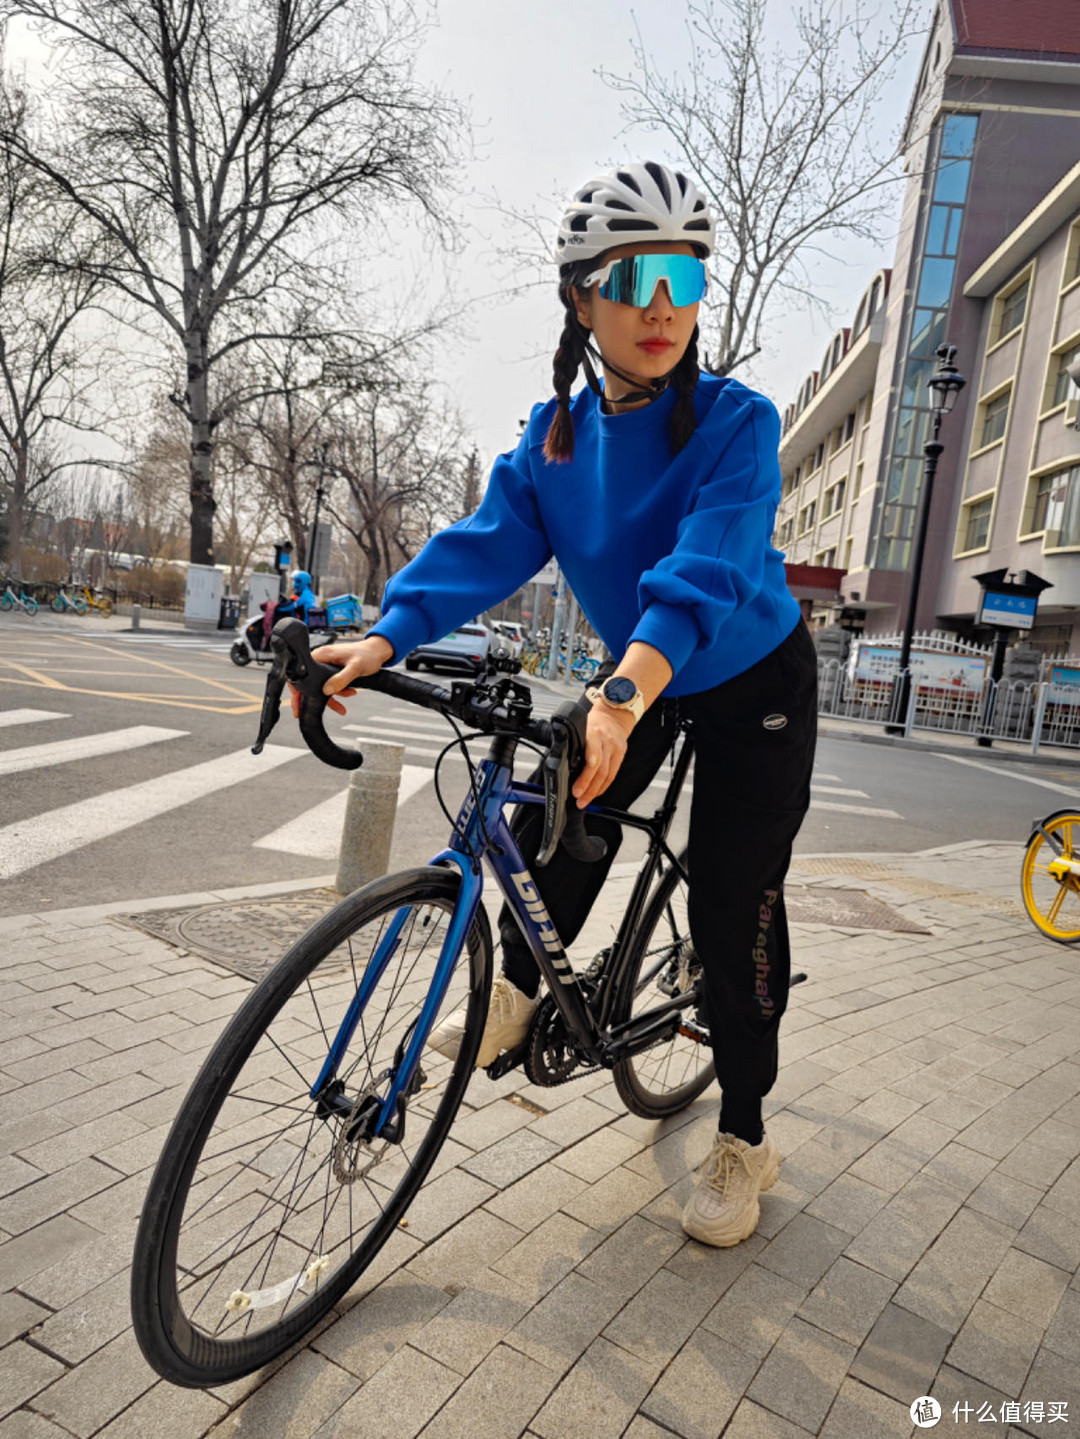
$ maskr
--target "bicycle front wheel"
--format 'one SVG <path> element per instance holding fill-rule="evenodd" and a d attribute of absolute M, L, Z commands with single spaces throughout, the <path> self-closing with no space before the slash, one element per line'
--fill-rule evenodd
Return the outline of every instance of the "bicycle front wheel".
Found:
<path fill-rule="evenodd" d="M 108 597 L 104 596 L 100 599 L 98 606 L 101 610 L 104 617 L 110 617 L 113 609 L 112 601 Z"/>
<path fill-rule="evenodd" d="M 226 1384 L 263 1366 L 307 1334 L 366 1269 L 392 1233 L 432 1166 L 466 1090 L 478 1050 L 491 986 L 492 946 L 487 918 L 480 909 L 434 1021 L 460 1005 L 468 1011 L 464 1039 L 454 1061 L 425 1049 L 410 1086 L 397 1142 L 358 1139 L 365 1112 L 385 1094 L 419 1018 L 461 887 L 457 871 L 427 868 L 381 879 L 343 900 L 298 941 L 243 1003 L 204 1063 L 173 1125 L 150 1186 L 136 1238 L 131 1289 L 135 1333 L 148 1362 L 170 1382 L 194 1388 Z M 331 1078 L 313 1099 L 311 1093 L 368 967 L 376 984 Z"/>
<path fill-rule="evenodd" d="M 1080 944 L 1080 874 L 1068 869 L 1069 864 L 1080 861 L 1080 812 L 1063 810 L 1054 813 L 1042 821 L 1042 832 L 1036 831 L 1029 840 L 1023 858 L 1021 872 L 1022 897 L 1028 914 L 1039 931 L 1059 944 Z"/>
<path fill-rule="evenodd" d="M 623 973 L 617 981 L 621 990 L 612 1015 L 614 1025 L 641 1017 L 676 998 L 683 1000 L 674 1014 L 670 1032 L 650 1048 L 614 1065 L 613 1080 L 621 1099 L 632 1113 L 648 1118 L 661 1118 L 680 1112 L 698 1097 L 716 1077 L 705 1013 L 702 972 L 690 936 L 688 913 L 688 885 L 674 866 L 665 872 L 636 932 Z"/>

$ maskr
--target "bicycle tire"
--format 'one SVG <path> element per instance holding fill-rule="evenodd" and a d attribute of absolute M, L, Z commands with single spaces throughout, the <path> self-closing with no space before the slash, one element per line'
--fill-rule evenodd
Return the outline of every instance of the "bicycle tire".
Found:
<path fill-rule="evenodd" d="M 62 613 L 66 607 L 62 598 L 59 595 L 51 601 L 51 609 L 57 613 Z"/>
<path fill-rule="evenodd" d="M 1037 829 L 1028 840 L 1021 865 L 1021 888 L 1024 905 L 1030 919 L 1040 933 L 1057 943 L 1074 946 L 1080 943 L 1080 876 L 1071 875 L 1061 881 L 1050 874 L 1047 865 L 1058 856 L 1041 832 Z M 1062 841 L 1064 859 L 1080 859 L 1080 813 L 1074 810 L 1059 810 L 1041 820 L 1042 828 Z M 1075 901 L 1068 906 L 1071 918 L 1062 923 L 1061 912 L 1070 893 Z"/>
<path fill-rule="evenodd" d="M 23 596 L 20 601 L 28 616 L 36 616 L 38 612 L 38 603 L 32 596 Z"/>
<path fill-rule="evenodd" d="M 405 924 L 337 1073 L 356 1102 L 387 1078 L 377 1066 L 396 1062 L 430 987 L 428 970 L 441 949 L 444 916 L 452 914 L 462 881 L 456 870 L 428 867 L 381 878 L 344 899 L 298 940 L 245 1000 L 209 1053 L 177 1115 L 149 1186 L 132 1257 L 131 1302 L 136 1338 L 149 1364 L 166 1379 L 189 1388 L 227 1384 L 265 1365 L 304 1337 L 353 1285 L 393 1233 L 439 1153 L 473 1072 L 490 994 L 493 950 L 488 919 L 478 910 L 439 1013 L 464 999 L 468 1019 L 459 1052 L 453 1061 L 425 1049 L 421 1067 L 431 1081 L 407 1102 L 402 1145 L 342 1147 L 345 1120 L 319 1113 L 307 1090 L 320 1071 L 337 1024 L 324 1022 L 314 986 L 343 1010 L 356 991 L 365 958 L 353 949 L 371 929 L 372 950 L 394 914 L 406 910 Z M 397 1050 L 385 1030 L 390 1022 L 404 1026 Z M 269 1129 L 272 1109 L 284 1126 Z M 308 1166 L 307 1145 L 321 1151 Z M 419 951 L 410 962 L 410 946 L 419 937 Z M 352 1162 L 352 1180 L 339 1172 Z M 360 1175 L 361 1155 L 372 1158 Z M 303 1087 L 290 1082 L 295 1068 Z"/>
<path fill-rule="evenodd" d="M 76 598 L 72 601 L 76 614 L 79 616 L 85 616 L 87 612 L 87 606 L 85 601 L 78 598 Z"/>
<path fill-rule="evenodd" d="M 646 1012 L 651 1005 L 667 1001 L 671 995 L 656 988 L 655 981 L 669 975 L 678 984 L 680 957 L 685 961 L 688 972 L 693 972 L 693 952 L 687 917 L 687 885 L 674 865 L 665 872 L 648 904 L 617 979 L 618 995 L 611 1014 L 614 1026 Z M 715 1078 L 715 1066 L 709 1042 L 676 1032 L 669 1039 L 614 1065 L 613 1078 L 618 1094 L 628 1109 L 639 1117 L 660 1119 L 679 1112 L 693 1102 Z M 695 1013 L 702 1002 L 700 977 L 686 992 L 695 996 L 686 1003 Z M 680 859 L 685 870 L 685 854 Z"/>
<path fill-rule="evenodd" d="M 112 602 L 107 597 L 103 597 L 99 602 L 98 606 L 101 610 L 104 618 L 111 617 L 113 609 Z"/>

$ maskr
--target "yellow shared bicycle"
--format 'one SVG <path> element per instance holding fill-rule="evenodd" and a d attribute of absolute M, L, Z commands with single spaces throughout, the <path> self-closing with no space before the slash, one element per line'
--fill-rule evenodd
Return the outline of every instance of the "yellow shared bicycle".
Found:
<path fill-rule="evenodd" d="M 1027 912 L 1039 931 L 1060 944 L 1080 944 L 1080 808 L 1057 810 L 1035 824 L 1025 850 L 1021 873 L 1022 895 Z"/>
<path fill-rule="evenodd" d="M 78 600 L 82 600 L 88 610 L 93 609 L 99 610 L 106 618 L 111 615 L 113 607 L 111 599 L 103 592 L 97 596 L 90 588 L 85 586 L 75 590 L 75 595 Z"/>

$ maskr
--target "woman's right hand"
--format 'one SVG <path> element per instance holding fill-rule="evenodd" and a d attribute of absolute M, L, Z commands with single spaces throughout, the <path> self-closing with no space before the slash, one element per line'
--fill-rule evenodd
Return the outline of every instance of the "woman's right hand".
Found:
<path fill-rule="evenodd" d="M 339 695 L 344 698 L 354 694 L 355 690 L 349 687 L 353 681 L 373 674 L 394 657 L 393 647 L 382 636 L 373 635 L 356 642 L 335 643 L 318 647 L 312 651 L 312 658 L 321 663 L 340 667 L 339 671 L 326 682 L 323 692 L 329 696 Z M 301 694 L 291 686 L 292 691 L 291 702 L 294 717 L 299 718 Z M 346 714 L 346 707 L 336 698 L 329 698 L 328 707 L 338 714 Z"/>

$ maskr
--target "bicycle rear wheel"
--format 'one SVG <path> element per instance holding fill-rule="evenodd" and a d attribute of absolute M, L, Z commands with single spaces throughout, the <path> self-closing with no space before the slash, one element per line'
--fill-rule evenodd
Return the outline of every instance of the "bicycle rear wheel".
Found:
<path fill-rule="evenodd" d="M 681 1111 L 706 1089 L 716 1075 L 704 1009 L 703 980 L 689 932 L 687 884 L 674 866 L 666 871 L 644 914 L 619 982 L 620 992 L 612 1017 L 614 1025 L 626 1022 L 681 996 L 683 1003 L 673 1016 L 671 1033 L 650 1048 L 614 1065 L 613 1078 L 617 1091 L 629 1111 L 646 1118 L 662 1118 Z"/>
<path fill-rule="evenodd" d="M 1080 861 L 1080 812 L 1061 810 L 1041 821 L 1046 834 L 1036 831 L 1029 840 L 1023 858 L 1021 872 L 1022 895 L 1028 915 L 1040 932 L 1058 943 L 1074 945 L 1080 943 L 1080 875 L 1067 869 L 1068 862 Z"/>
<path fill-rule="evenodd" d="M 383 1095 L 420 1015 L 461 885 L 457 871 L 426 868 L 379 880 L 345 899 L 298 941 L 244 1002 L 208 1056 L 174 1123 L 151 1182 L 136 1238 L 131 1291 L 135 1334 L 147 1360 L 166 1380 L 192 1388 L 228 1383 L 268 1363 L 309 1332 L 365 1270 L 395 1228 L 435 1160 L 472 1075 L 490 992 L 493 951 L 488 923 L 481 908 L 466 940 L 468 963 L 457 963 L 436 1018 L 464 1004 L 469 1019 L 456 1060 L 424 1050 L 405 1108 L 402 1137 L 397 1143 L 350 1141 L 348 1130 L 372 1095 Z M 397 922 L 397 938 L 330 1085 L 313 1101 L 310 1093 L 365 971 Z"/>

